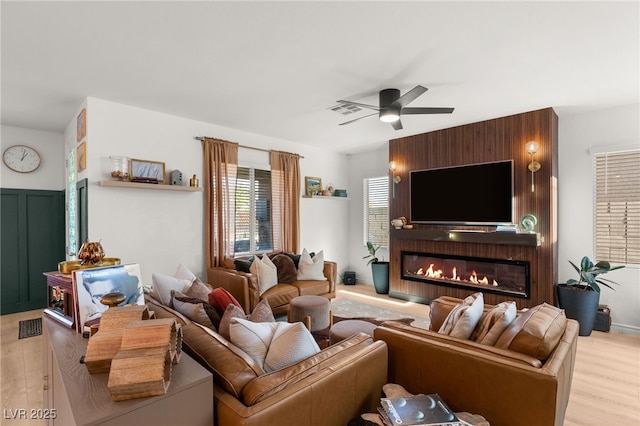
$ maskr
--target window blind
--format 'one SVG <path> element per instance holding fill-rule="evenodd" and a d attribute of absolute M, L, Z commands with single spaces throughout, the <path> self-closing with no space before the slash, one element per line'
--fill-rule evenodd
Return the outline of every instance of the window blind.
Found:
<path fill-rule="evenodd" d="M 236 186 L 235 243 L 235 253 L 245 254 L 271 251 L 273 247 L 272 230 L 272 209 L 271 172 L 266 170 L 238 167 Z"/>
<path fill-rule="evenodd" d="M 389 235 L 388 178 L 386 177 L 367 178 L 363 180 L 364 208 L 363 214 L 364 216 L 364 244 L 368 241 L 377 246 L 387 247 Z"/>
<path fill-rule="evenodd" d="M 640 150 L 602 153 L 594 155 L 595 199 L 595 231 L 596 259 L 617 263 L 632 264 L 640 264 Z"/>

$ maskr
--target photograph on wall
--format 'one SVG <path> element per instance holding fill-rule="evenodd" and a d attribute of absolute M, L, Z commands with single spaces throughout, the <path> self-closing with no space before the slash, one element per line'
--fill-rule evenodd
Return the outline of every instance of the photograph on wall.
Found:
<path fill-rule="evenodd" d="M 101 303 L 102 297 L 108 293 L 119 292 L 125 294 L 125 301 L 121 304 L 144 304 L 144 297 L 142 287 L 142 282 L 139 264 L 129 264 L 100 268 L 93 268 L 73 271 L 73 284 L 76 294 L 78 319 L 77 324 L 80 332 L 86 323 L 95 323 L 102 314 L 109 307 Z"/>

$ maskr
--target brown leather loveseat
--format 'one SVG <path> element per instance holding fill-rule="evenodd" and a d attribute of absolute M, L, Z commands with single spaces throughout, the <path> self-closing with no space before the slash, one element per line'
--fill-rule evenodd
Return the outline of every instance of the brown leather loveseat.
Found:
<path fill-rule="evenodd" d="M 389 382 L 400 384 L 411 393 L 438 393 L 454 411 L 465 411 L 482 415 L 494 426 L 562 426 L 568 401 L 577 346 L 578 322 L 564 318 L 564 312 L 546 304 L 518 313 L 518 317 L 499 337 L 510 346 L 499 348 L 437 333 L 448 313 L 462 300 L 448 297 L 432 300 L 430 312 L 432 330 L 421 329 L 396 322 L 387 322 L 374 330 L 374 340 L 387 342 L 389 354 Z M 554 322 L 550 327 L 544 318 L 555 314 Z M 485 312 L 492 308 L 485 305 Z"/>
<path fill-rule="evenodd" d="M 301 280 L 288 283 L 281 282 L 261 294 L 257 277 L 250 273 L 240 271 L 236 269 L 233 260 L 229 260 L 224 267 L 212 267 L 207 269 L 207 282 L 214 287 L 222 287 L 234 296 L 242 306 L 245 312 L 252 312 L 262 299 L 266 299 L 273 310 L 274 315 L 284 314 L 288 312 L 290 301 L 297 296 L 308 295 L 322 296 L 331 299 L 335 297 L 335 286 L 337 279 L 337 263 L 329 261 L 324 261 L 323 274 L 327 280 Z"/>
<path fill-rule="evenodd" d="M 154 311 L 157 318 L 175 318 L 182 327 L 183 333 L 182 349 L 212 373 L 214 398 L 211 405 L 214 412 L 214 425 L 220 426 L 257 425 L 292 425 L 309 426 L 346 425 L 348 421 L 364 412 L 373 411 L 378 404 L 382 387 L 387 380 L 387 348 L 384 342 L 374 342 L 370 336 L 358 334 L 287 367 L 271 372 L 264 372 L 248 354 L 213 330 L 191 321 L 176 311 L 148 297 L 147 302 L 150 310 Z"/>

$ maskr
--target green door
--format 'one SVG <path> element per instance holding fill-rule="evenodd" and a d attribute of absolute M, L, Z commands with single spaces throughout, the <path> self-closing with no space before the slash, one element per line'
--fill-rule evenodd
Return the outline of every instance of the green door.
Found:
<path fill-rule="evenodd" d="M 47 306 L 48 290 L 43 272 L 57 270 L 57 263 L 65 259 L 64 191 L 0 189 L 0 311 L 1 315 L 43 308 Z"/>

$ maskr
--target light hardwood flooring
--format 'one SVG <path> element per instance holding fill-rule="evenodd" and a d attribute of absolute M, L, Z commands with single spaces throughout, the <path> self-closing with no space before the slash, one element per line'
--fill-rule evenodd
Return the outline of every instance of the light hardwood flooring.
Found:
<path fill-rule="evenodd" d="M 565 426 L 640 426 L 640 336 L 617 333 L 605 333 L 594 331 L 590 337 L 578 337 L 578 349 L 570 399 L 565 420 Z M 43 424 L 35 421 L 26 422 L 7 419 L 10 409 L 42 409 L 42 336 L 18 340 L 18 321 L 35 318 L 41 315 L 40 310 L 0 316 L 1 341 L 0 356 L 0 388 L 3 412 L 0 423 L 4 425 Z M 373 286 L 361 284 L 350 286 L 337 284 L 337 298 L 347 297 L 361 302 L 406 312 L 413 315 L 428 316 L 428 306 L 396 299 L 376 294 Z"/>

